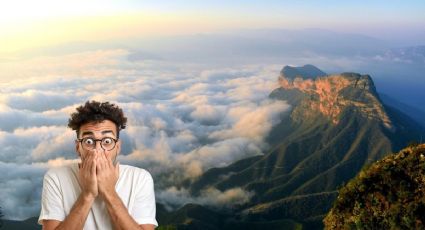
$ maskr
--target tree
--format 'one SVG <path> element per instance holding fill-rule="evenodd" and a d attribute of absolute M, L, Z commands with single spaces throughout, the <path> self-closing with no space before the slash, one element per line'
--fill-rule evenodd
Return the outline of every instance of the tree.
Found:
<path fill-rule="evenodd" d="M 425 198 L 425 144 L 413 147 L 409 147 L 401 151 L 397 154 L 392 154 L 364 169 L 352 180 L 339 190 L 339 195 L 335 202 L 333 207 L 324 219 L 325 229 L 425 229 Z"/>

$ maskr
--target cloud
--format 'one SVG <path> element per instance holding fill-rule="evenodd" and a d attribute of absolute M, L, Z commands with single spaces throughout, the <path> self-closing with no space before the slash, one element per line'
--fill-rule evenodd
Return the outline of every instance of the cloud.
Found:
<path fill-rule="evenodd" d="M 50 159 L 54 159 L 57 157 L 65 156 L 69 158 L 74 158 L 76 153 L 75 150 L 75 146 L 74 141 L 76 137 L 75 132 L 68 130 L 63 130 L 64 127 L 60 127 L 57 134 L 51 136 L 47 136 L 32 149 L 31 154 L 33 161 L 46 161 Z M 48 134 L 52 134 L 51 130 Z"/>
<path fill-rule="evenodd" d="M 242 188 L 237 187 L 222 191 L 212 187 L 206 189 L 201 191 L 199 196 L 191 196 L 187 190 L 183 188 L 180 189 L 174 186 L 161 191 L 157 193 L 156 197 L 162 201 L 166 208 L 166 209 L 171 210 L 178 208 L 186 204 L 191 203 L 195 203 L 212 207 L 219 208 L 225 207 L 229 208 L 235 205 L 243 204 L 250 201 L 250 200 L 254 194 L 253 192 L 243 190 Z"/>
<path fill-rule="evenodd" d="M 0 93 L 0 119 L 8 122 L 0 123 L 0 157 L 1 167 L 6 168 L 13 164 L 25 169 L 21 174 L 14 176 L 11 180 L 18 181 L 16 185 L 2 178 L 0 183 L 9 186 L 7 196 L 17 189 L 32 189 L 36 186 L 41 187 L 40 177 L 46 168 L 55 167 L 70 163 L 76 158 L 74 142 L 75 133 L 66 127 L 68 118 L 78 105 L 90 100 L 111 101 L 121 106 L 128 118 L 128 126 L 120 135 L 124 145 L 118 160 L 123 164 L 129 164 L 145 168 L 152 173 L 158 193 L 188 179 L 194 179 L 210 168 L 226 166 L 238 160 L 251 156 L 261 154 L 267 149 L 265 138 L 270 130 L 290 108 L 285 102 L 268 100 L 269 93 L 278 86 L 277 77 L 281 66 L 248 65 L 231 68 L 193 68 L 189 65 L 177 65 L 163 61 L 127 61 L 127 50 L 104 50 L 22 61 L 32 67 L 26 67 L 22 70 L 31 77 L 26 81 L 20 79 L 7 83 Z M 209 199 L 205 193 L 203 198 L 197 198 L 201 203 L 224 205 L 228 203 L 246 202 L 245 198 L 250 197 L 249 193 L 238 189 L 221 192 L 212 188 L 208 191 L 216 197 Z M 24 218 L 37 215 L 39 197 L 30 196 L 29 208 L 21 211 L 10 209 L 14 204 L 23 205 L 17 196 L 6 205 L 11 213 L 8 217 Z M 158 202 L 168 202 L 165 197 L 159 196 Z M 39 174 L 25 174 L 31 170 L 36 170 Z M 31 75 L 31 68 L 37 70 Z M 21 198 L 27 195 L 21 194 Z"/>
<path fill-rule="evenodd" d="M 287 103 L 280 101 L 268 101 L 264 100 L 260 105 L 254 105 L 242 106 L 230 109 L 228 115 L 228 120 L 233 121 L 231 129 L 225 129 L 213 132 L 210 135 L 211 138 L 224 139 L 239 137 L 244 137 L 253 141 L 259 144 L 263 141 L 265 137 L 272 127 L 280 122 L 282 114 L 288 107 Z"/>
<path fill-rule="evenodd" d="M 224 113 L 225 109 L 222 107 L 216 107 L 209 105 L 201 105 L 197 107 L 196 107 L 194 111 L 190 113 L 190 117 L 195 120 L 197 120 L 203 125 L 216 125 L 220 124 L 220 123 L 223 118 Z"/>
<path fill-rule="evenodd" d="M 3 162 L 28 163 L 42 161 L 46 161 L 49 159 L 61 156 L 74 157 L 75 148 L 73 146 L 73 141 L 75 138 L 71 132 L 62 126 L 43 126 L 39 127 L 33 127 L 25 129 L 15 129 L 12 133 L 0 131 L 0 144 L 2 148 L 0 156 L 0 160 Z"/>
<path fill-rule="evenodd" d="M 6 163 L 0 162 L 0 173 L 2 176 L 0 182 L 0 202 L 4 216 L 3 219 L 24 219 L 39 214 L 41 193 L 43 176 L 47 169 L 37 166 L 25 164 Z"/>
<path fill-rule="evenodd" d="M 232 162 L 248 157 L 262 154 L 262 150 L 260 146 L 250 141 L 250 139 L 244 138 L 234 138 L 230 139 L 226 139 L 219 141 L 215 142 L 212 144 L 202 146 L 186 154 L 177 156 L 176 162 L 185 167 L 184 168 L 187 176 L 191 178 L 195 178 L 201 175 L 201 173 L 208 169 L 212 167 L 223 167 L 228 165 Z"/>
<path fill-rule="evenodd" d="M 27 128 L 37 126 L 55 125 L 59 125 L 63 124 L 63 122 L 67 120 L 65 113 L 55 112 L 51 111 L 44 113 L 35 112 L 23 109 L 22 110 L 18 109 L 14 109 L 9 107 L 5 105 L 0 104 L 0 120 L 2 121 L 0 124 L 0 130 L 11 132 L 12 131 L 19 128 Z"/>
<path fill-rule="evenodd" d="M 12 108 L 23 110 L 29 110 L 37 112 L 41 112 L 51 110 L 60 109 L 66 106 L 74 104 L 81 101 L 81 99 L 65 93 L 59 91 L 55 92 L 51 91 L 43 91 L 37 90 L 29 89 L 23 92 L 4 95 L 0 98 L 0 102 L 5 104 Z"/>

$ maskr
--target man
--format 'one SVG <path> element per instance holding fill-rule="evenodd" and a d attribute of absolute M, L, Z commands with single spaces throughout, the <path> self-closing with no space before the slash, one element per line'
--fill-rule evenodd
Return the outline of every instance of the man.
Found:
<path fill-rule="evenodd" d="M 125 128 L 127 119 L 120 108 L 107 102 L 102 103 L 94 101 L 88 102 L 77 108 L 77 112 L 72 114 L 67 125 L 77 132 L 76 150 L 82 162 L 63 167 L 50 169 L 43 178 L 42 205 L 39 221 L 45 230 L 58 229 L 83 229 L 87 230 L 96 229 L 134 229 L 153 230 L 158 224 L 154 216 L 156 211 L 153 180 L 149 172 L 142 169 L 126 165 L 120 165 L 116 160 L 121 148 L 121 141 L 119 137 L 120 130 Z"/>

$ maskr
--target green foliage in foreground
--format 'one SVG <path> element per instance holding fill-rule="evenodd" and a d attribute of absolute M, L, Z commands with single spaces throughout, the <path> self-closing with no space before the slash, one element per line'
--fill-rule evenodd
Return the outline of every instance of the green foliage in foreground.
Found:
<path fill-rule="evenodd" d="M 353 179 L 345 186 L 340 189 L 338 198 L 336 200 L 333 207 L 324 219 L 325 229 L 425 229 L 425 145 L 409 146 L 397 154 L 392 154 L 364 169 Z"/>

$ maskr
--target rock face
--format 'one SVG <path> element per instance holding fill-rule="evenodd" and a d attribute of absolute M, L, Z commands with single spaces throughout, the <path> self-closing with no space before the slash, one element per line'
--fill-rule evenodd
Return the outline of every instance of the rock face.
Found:
<path fill-rule="evenodd" d="M 317 111 L 330 119 L 335 124 L 339 124 L 341 112 L 349 106 L 353 109 L 359 111 L 361 115 L 367 118 L 381 123 L 389 129 L 393 129 L 391 122 L 379 98 L 372 80 L 369 75 L 362 75 L 355 73 L 346 73 L 324 76 L 313 76 L 310 78 L 305 78 L 298 76 L 294 78 L 285 76 L 284 71 L 289 67 L 284 67 L 279 77 L 279 81 L 281 88 L 276 90 L 298 90 L 307 96 L 306 100 L 301 101 L 301 103 L 292 114 L 294 120 L 304 119 L 316 116 Z M 303 73 L 308 71 L 299 71 Z"/>

